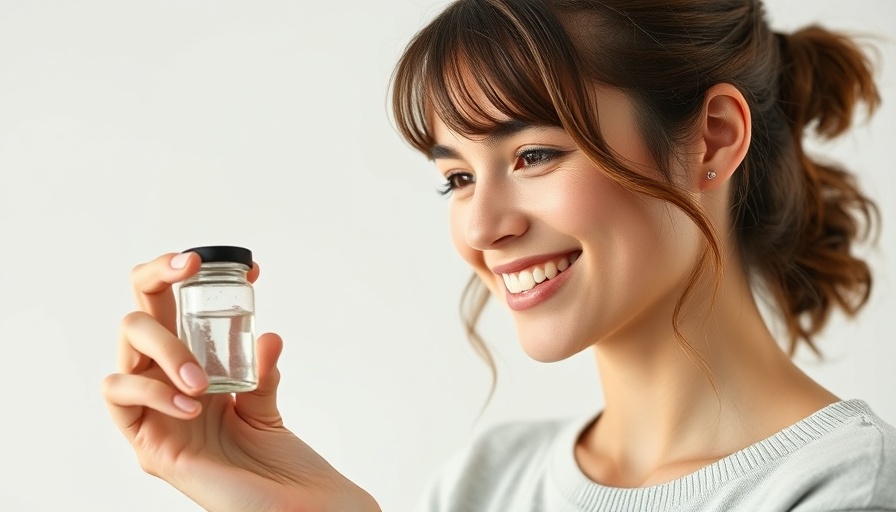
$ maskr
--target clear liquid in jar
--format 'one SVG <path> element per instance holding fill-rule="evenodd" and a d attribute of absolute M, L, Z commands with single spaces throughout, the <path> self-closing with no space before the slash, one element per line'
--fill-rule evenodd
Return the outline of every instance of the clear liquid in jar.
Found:
<path fill-rule="evenodd" d="M 254 314 L 241 309 L 186 313 L 183 318 L 183 330 L 185 341 L 207 374 L 210 382 L 208 393 L 240 392 L 254 390 L 257 385 L 257 377 L 255 369 Z"/>

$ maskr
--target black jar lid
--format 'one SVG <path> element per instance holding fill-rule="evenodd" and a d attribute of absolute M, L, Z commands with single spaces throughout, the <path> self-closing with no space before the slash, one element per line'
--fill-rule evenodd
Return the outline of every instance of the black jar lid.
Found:
<path fill-rule="evenodd" d="M 246 248 L 234 246 L 225 246 L 207 246 L 197 247 L 185 250 L 184 253 L 191 252 L 196 252 L 200 256 L 202 263 L 225 262 L 243 264 L 251 269 L 253 264 L 252 255 L 251 251 Z"/>

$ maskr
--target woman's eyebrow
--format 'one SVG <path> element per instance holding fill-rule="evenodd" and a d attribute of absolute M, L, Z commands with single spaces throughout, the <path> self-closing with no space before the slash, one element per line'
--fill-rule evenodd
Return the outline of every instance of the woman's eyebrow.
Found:
<path fill-rule="evenodd" d="M 488 133 L 488 135 L 483 138 L 483 142 L 488 146 L 498 143 L 523 131 L 540 125 L 526 121 L 517 119 L 511 119 L 497 124 L 495 128 Z M 430 160 L 443 159 L 460 159 L 459 154 L 453 149 L 447 146 L 436 144 L 430 150 Z"/>
<path fill-rule="evenodd" d="M 488 135 L 485 139 L 487 145 L 499 142 L 520 132 L 536 126 L 534 123 L 517 119 L 510 119 L 510 120 L 499 123 Z"/>
<path fill-rule="evenodd" d="M 461 159 L 458 153 L 450 147 L 438 144 L 433 145 L 430 151 L 430 160 L 445 159 Z"/>

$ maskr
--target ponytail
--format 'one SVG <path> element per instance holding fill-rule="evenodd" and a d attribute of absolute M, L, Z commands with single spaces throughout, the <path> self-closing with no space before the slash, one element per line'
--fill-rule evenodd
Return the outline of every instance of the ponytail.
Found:
<path fill-rule="evenodd" d="M 880 105 L 880 96 L 873 80 L 871 62 L 849 37 L 813 25 L 802 29 L 792 34 L 777 34 L 781 61 L 780 106 L 792 129 L 794 140 L 799 143 L 808 124 L 815 121 L 815 132 L 823 137 L 832 138 L 841 134 L 850 127 L 858 103 L 865 102 L 869 115 Z"/>
<path fill-rule="evenodd" d="M 838 306 L 849 316 L 854 316 L 869 298 L 872 281 L 869 265 L 852 254 L 853 242 L 867 238 L 878 215 L 877 206 L 860 191 L 852 175 L 841 167 L 810 158 L 803 149 L 803 141 L 807 128 L 827 140 L 840 135 L 850 127 L 859 103 L 864 103 L 870 116 L 881 101 L 873 80 L 871 63 L 851 39 L 816 26 L 810 26 L 789 35 L 776 34 L 780 57 L 780 78 L 777 106 L 785 121 L 778 139 L 769 141 L 784 148 L 778 155 L 779 166 L 771 162 L 766 187 L 779 187 L 758 200 L 758 206 L 773 206 L 781 211 L 760 212 L 760 216 L 769 216 L 784 224 L 753 237 L 748 246 L 753 252 L 749 260 L 764 278 L 766 285 L 779 304 L 790 338 L 790 353 L 795 352 L 797 342 L 803 340 L 814 352 L 819 352 L 812 339 L 825 325 L 833 306 Z M 768 197 L 778 197 L 778 201 L 767 202 Z"/>

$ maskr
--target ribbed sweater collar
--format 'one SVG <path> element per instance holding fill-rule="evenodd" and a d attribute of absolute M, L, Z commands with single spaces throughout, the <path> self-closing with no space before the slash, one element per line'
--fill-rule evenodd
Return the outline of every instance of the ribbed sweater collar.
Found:
<path fill-rule="evenodd" d="M 862 414 L 872 414 L 869 407 L 863 400 L 848 400 L 834 403 L 774 435 L 679 479 L 658 485 L 640 488 L 615 488 L 595 483 L 586 477 L 575 461 L 574 449 L 576 441 L 585 427 L 593 421 L 593 416 L 578 422 L 571 422 L 555 439 L 547 469 L 551 483 L 570 504 L 580 510 L 669 509 L 697 498 L 729 481 L 763 466 L 771 464 L 843 425 L 848 420 Z"/>

